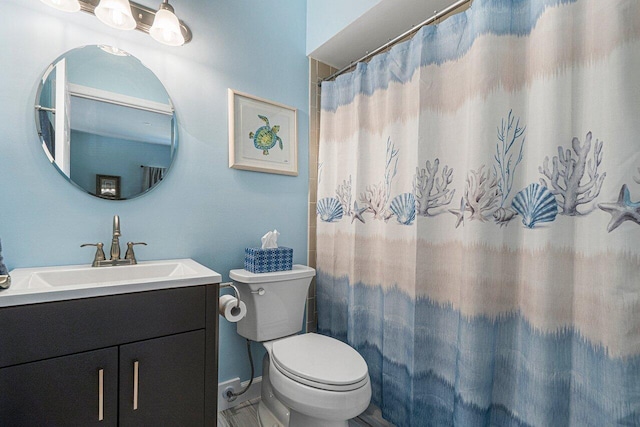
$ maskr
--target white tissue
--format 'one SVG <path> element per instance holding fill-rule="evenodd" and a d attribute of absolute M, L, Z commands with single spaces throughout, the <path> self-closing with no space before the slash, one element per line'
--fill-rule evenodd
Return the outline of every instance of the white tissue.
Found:
<path fill-rule="evenodd" d="M 274 248 L 278 248 L 277 240 L 280 233 L 275 229 L 272 231 L 270 231 L 265 234 L 261 239 L 262 243 L 262 249 Z"/>

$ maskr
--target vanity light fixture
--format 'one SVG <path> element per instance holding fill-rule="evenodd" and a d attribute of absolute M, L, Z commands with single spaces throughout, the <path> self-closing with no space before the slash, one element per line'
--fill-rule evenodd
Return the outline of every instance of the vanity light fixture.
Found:
<path fill-rule="evenodd" d="M 40 0 L 44 3 L 59 10 L 67 12 L 78 12 L 81 8 L 80 4 L 78 0 Z"/>
<path fill-rule="evenodd" d="M 188 26 L 175 15 L 173 7 L 169 4 L 168 0 L 164 0 L 157 11 L 129 0 L 39 0 L 57 9 L 72 12 L 80 10 L 95 15 L 99 20 L 112 27 L 125 30 L 135 29 L 149 34 L 158 42 L 172 46 L 179 46 L 191 41 L 192 33 Z"/>

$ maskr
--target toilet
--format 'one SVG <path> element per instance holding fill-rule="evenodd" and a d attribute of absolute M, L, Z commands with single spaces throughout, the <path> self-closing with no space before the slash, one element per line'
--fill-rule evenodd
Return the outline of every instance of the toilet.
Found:
<path fill-rule="evenodd" d="M 242 336 L 254 341 L 262 342 L 267 352 L 263 360 L 263 372 L 258 417 L 262 427 L 348 427 L 347 420 L 358 416 L 368 407 L 371 396 L 371 387 L 366 362 L 358 352 L 348 345 L 335 339 L 314 333 L 300 334 L 309 284 L 315 273 L 315 269 L 301 265 L 294 265 L 292 270 L 267 273 L 252 273 L 244 269 L 232 270 L 230 276 L 238 289 L 241 299 L 247 306 L 247 315 L 237 323 L 237 332 Z"/>

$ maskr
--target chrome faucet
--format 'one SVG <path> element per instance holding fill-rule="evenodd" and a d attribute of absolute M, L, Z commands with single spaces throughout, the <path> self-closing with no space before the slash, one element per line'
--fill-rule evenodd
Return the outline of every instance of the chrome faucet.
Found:
<path fill-rule="evenodd" d="M 117 266 L 122 265 L 129 265 L 138 264 L 133 250 L 133 246 L 138 244 L 145 245 L 147 244 L 143 242 L 136 243 L 128 242 L 128 247 L 125 259 L 121 259 L 120 255 L 121 253 L 119 239 L 121 235 L 120 226 L 120 220 L 118 215 L 114 215 L 111 247 L 110 252 L 110 259 L 106 261 L 103 249 L 103 243 L 101 242 L 94 244 L 82 244 L 81 247 L 90 246 L 95 246 L 97 247 L 93 262 L 91 267 Z"/>
<path fill-rule="evenodd" d="M 121 237 L 119 216 L 114 214 L 113 223 L 113 227 L 112 240 L 110 254 L 110 260 L 120 260 L 120 250 L 119 237 Z"/>

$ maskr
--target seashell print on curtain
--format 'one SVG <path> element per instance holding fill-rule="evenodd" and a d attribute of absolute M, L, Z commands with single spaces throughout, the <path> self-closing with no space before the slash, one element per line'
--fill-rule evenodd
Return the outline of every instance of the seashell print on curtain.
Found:
<path fill-rule="evenodd" d="M 317 242 L 318 331 L 349 343 L 367 359 L 375 402 L 387 420 L 398 426 L 591 426 L 640 425 L 640 110 L 640 0 L 475 0 L 470 9 L 433 26 L 424 27 L 410 40 L 322 86 L 320 143 Z"/>

